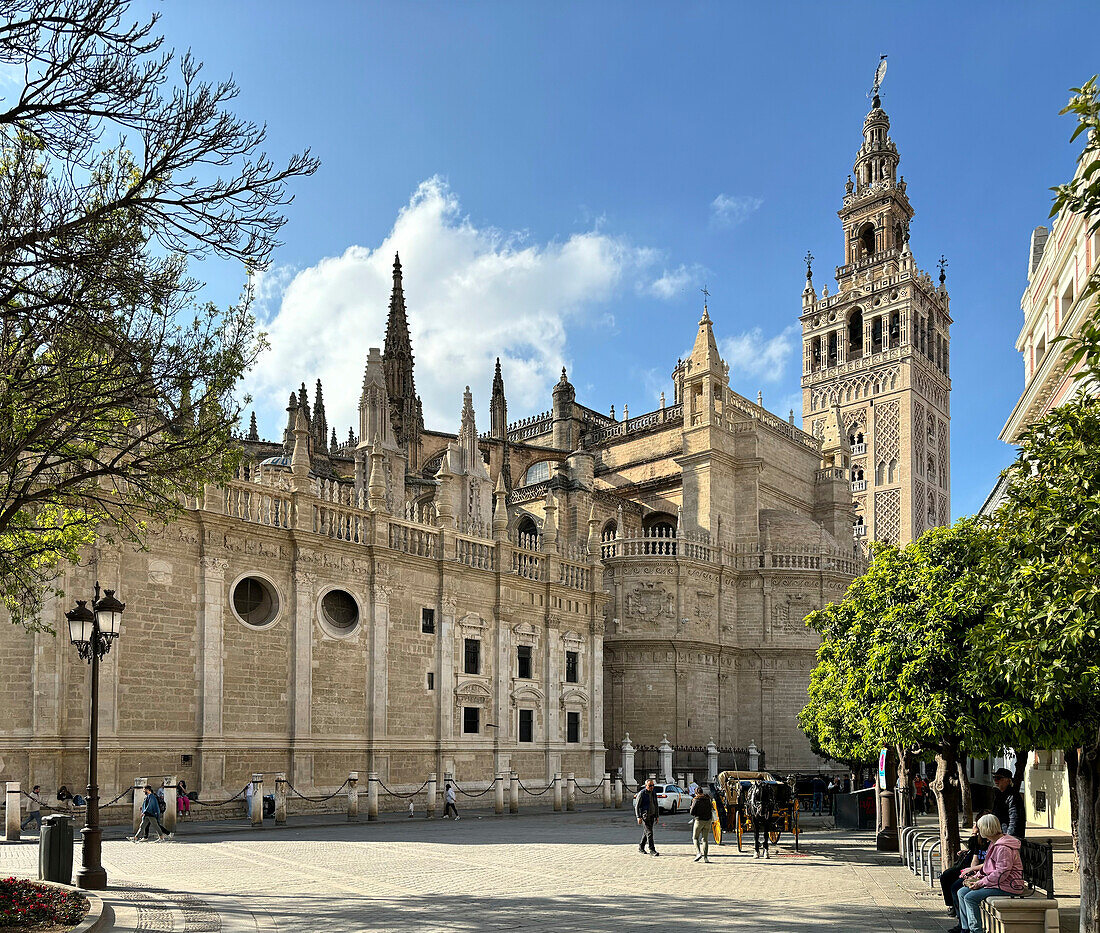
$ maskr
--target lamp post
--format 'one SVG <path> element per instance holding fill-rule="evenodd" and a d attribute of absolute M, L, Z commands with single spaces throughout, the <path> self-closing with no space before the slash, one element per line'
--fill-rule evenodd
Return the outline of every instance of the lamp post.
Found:
<path fill-rule="evenodd" d="M 107 885 L 107 875 L 101 863 L 102 835 L 99 820 L 99 803 L 97 778 L 98 752 L 99 663 L 120 633 L 122 615 L 126 606 L 115 598 L 113 590 L 107 589 L 100 597 L 100 585 L 97 580 L 91 610 L 87 606 L 87 600 L 76 600 L 76 607 L 66 613 L 71 643 L 77 647 L 80 658 L 91 663 L 90 726 L 86 824 L 82 831 L 82 864 L 77 873 L 77 887 L 102 891 Z"/>

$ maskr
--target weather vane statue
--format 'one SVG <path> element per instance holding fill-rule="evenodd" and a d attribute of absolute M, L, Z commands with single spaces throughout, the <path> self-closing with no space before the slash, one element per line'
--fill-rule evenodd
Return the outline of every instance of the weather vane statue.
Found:
<path fill-rule="evenodd" d="M 877 100 L 880 88 L 885 76 L 887 69 L 887 54 L 882 54 L 876 70 L 872 87 L 867 97 Z"/>

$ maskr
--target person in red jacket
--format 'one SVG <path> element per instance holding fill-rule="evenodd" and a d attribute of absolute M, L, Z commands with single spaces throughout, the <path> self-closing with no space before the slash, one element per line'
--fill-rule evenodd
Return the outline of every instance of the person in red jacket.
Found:
<path fill-rule="evenodd" d="M 955 896 L 956 908 L 960 923 L 948 933 L 980 932 L 982 928 L 979 910 L 983 899 L 997 895 L 1018 895 L 1024 891 L 1023 868 L 1020 852 L 1021 840 L 1002 832 L 1000 822 L 996 816 L 988 814 L 979 818 L 977 825 L 979 833 L 990 842 L 985 859 L 980 866 L 964 869 L 961 875 L 964 886 L 959 888 Z"/>

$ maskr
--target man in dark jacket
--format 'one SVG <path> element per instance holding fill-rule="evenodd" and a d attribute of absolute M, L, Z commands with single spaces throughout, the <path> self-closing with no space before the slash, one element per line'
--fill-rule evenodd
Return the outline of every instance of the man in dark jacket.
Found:
<path fill-rule="evenodd" d="M 647 842 L 649 851 L 654 856 L 660 855 L 655 848 L 653 832 L 654 826 L 659 824 L 659 813 L 658 798 L 654 780 L 649 778 L 635 800 L 635 810 L 638 824 L 643 826 L 643 834 L 639 843 L 639 851 L 645 855 Z"/>
<path fill-rule="evenodd" d="M 997 789 L 992 806 L 992 813 L 1001 823 L 1003 832 L 1022 840 L 1025 838 L 1026 826 L 1026 811 L 1022 794 L 1014 788 L 1012 772 L 1003 767 L 995 770 L 993 774 L 993 782 Z"/>

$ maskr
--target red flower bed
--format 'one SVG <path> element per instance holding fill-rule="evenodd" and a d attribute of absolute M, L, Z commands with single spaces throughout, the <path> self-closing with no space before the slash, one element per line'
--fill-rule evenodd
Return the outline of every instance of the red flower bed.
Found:
<path fill-rule="evenodd" d="M 73 926 L 83 920 L 88 910 L 88 903 L 85 897 L 79 893 L 43 885 L 31 880 L 10 877 L 0 880 L 0 929 L 8 928 L 33 930 L 37 927 L 54 926 Z"/>

